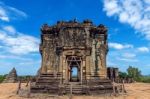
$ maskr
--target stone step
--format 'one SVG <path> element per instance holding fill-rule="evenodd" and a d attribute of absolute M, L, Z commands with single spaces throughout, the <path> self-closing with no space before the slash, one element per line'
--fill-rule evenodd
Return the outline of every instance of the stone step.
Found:
<path fill-rule="evenodd" d="M 77 84 L 75 85 L 74 83 L 72 86 L 72 94 L 82 94 L 83 92 L 82 86 Z M 66 93 L 70 93 L 71 91 L 71 87 L 70 89 L 71 85 L 67 85 L 66 87 L 65 85 L 65 89 Z"/>
<path fill-rule="evenodd" d="M 31 86 L 31 92 L 34 93 L 54 93 L 54 94 L 58 92 L 59 88 L 56 84 L 55 86 L 53 85 L 54 86 L 50 86 L 44 85 L 46 86 L 42 85 L 38 86 L 40 85 L 36 86 L 38 85 L 34 86 Z"/>
<path fill-rule="evenodd" d="M 58 78 L 56 79 L 61 78 L 63 77 L 61 76 L 41 76 L 38 78 L 47 78 L 45 79 L 51 78 L 55 78 L 53 79 Z"/>
<path fill-rule="evenodd" d="M 41 75 L 37 78 L 36 82 L 32 88 L 31 86 L 31 92 L 36 93 L 44 93 L 57 94 L 61 93 L 62 94 L 70 94 L 71 91 L 70 90 L 71 88 L 69 87 L 72 87 L 72 94 L 88 94 L 92 93 L 90 94 L 96 94 L 94 93 L 98 94 L 103 93 L 107 91 L 108 92 L 112 92 L 112 86 L 111 81 L 106 79 L 107 80 L 84 80 L 81 85 L 81 82 L 71 82 L 65 83 L 62 85 L 60 85 L 61 78 L 60 80 L 59 77 L 57 77 L 55 78 L 53 74 L 43 74 Z"/>
<path fill-rule="evenodd" d="M 37 82 L 60 82 L 60 80 L 50 79 L 52 80 L 48 79 L 38 79 Z"/>
<path fill-rule="evenodd" d="M 61 77 L 40 77 L 37 79 L 61 79 Z"/>
<path fill-rule="evenodd" d="M 51 74 L 41 74 L 40 77 L 59 77 L 63 75 L 60 74 L 55 74 L 57 75 Z"/>
<path fill-rule="evenodd" d="M 54 90 L 50 89 L 52 90 L 39 89 L 31 89 L 31 93 L 47 93 L 54 94 L 58 94 L 58 90 L 52 89 Z"/>
<path fill-rule="evenodd" d="M 55 83 L 57 82 L 37 82 L 36 85 L 45 85 L 49 86 L 50 84 L 50 86 L 55 85 L 59 85 L 59 82 Z"/>

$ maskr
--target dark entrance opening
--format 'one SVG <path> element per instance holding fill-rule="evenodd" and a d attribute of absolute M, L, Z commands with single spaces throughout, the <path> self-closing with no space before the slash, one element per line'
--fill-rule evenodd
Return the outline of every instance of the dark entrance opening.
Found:
<path fill-rule="evenodd" d="M 79 76 L 81 76 L 80 73 L 80 67 L 81 61 L 81 57 L 73 56 L 68 56 L 67 58 L 69 69 L 68 67 L 69 71 L 69 81 L 72 82 L 78 82 L 81 77 Z"/>

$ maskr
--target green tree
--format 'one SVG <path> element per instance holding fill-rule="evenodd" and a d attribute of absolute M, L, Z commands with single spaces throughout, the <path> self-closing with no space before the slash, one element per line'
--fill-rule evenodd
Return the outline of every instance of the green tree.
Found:
<path fill-rule="evenodd" d="M 130 66 L 129 66 L 127 70 L 128 74 L 128 77 L 132 77 L 134 80 L 139 81 L 140 81 L 141 75 L 141 71 L 137 68 Z"/>
<path fill-rule="evenodd" d="M 119 72 L 119 78 L 126 78 L 128 76 L 126 72 Z"/>
<path fill-rule="evenodd" d="M 0 83 L 3 82 L 4 78 L 5 80 L 6 75 L 0 75 Z"/>

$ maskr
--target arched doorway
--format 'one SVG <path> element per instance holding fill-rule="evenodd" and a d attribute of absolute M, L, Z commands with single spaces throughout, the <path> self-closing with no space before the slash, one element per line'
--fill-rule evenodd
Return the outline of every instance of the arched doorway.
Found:
<path fill-rule="evenodd" d="M 70 77 L 70 81 L 73 82 L 79 81 L 79 76 L 78 78 L 79 74 L 78 76 L 79 72 L 78 67 L 76 66 L 72 66 L 71 68 Z"/>
<path fill-rule="evenodd" d="M 82 57 L 73 56 L 69 56 L 67 57 L 68 67 L 68 81 L 72 82 L 76 82 L 80 81 L 80 77 L 81 79 L 80 75 L 81 77 L 80 72 L 81 58 Z"/>

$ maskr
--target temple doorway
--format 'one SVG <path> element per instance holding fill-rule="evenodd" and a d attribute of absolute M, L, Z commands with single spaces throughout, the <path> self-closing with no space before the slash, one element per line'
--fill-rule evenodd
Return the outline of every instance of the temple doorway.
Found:
<path fill-rule="evenodd" d="M 81 57 L 75 56 L 69 56 L 67 57 L 68 67 L 68 80 L 71 82 L 79 82 L 81 78 L 81 75 L 79 74 L 81 74 L 80 70 L 81 66 L 80 67 L 81 63 Z"/>
<path fill-rule="evenodd" d="M 70 80 L 71 82 L 75 82 L 79 81 L 79 75 L 78 77 L 79 72 L 78 67 L 74 66 L 73 66 L 71 68 L 70 76 Z"/>

